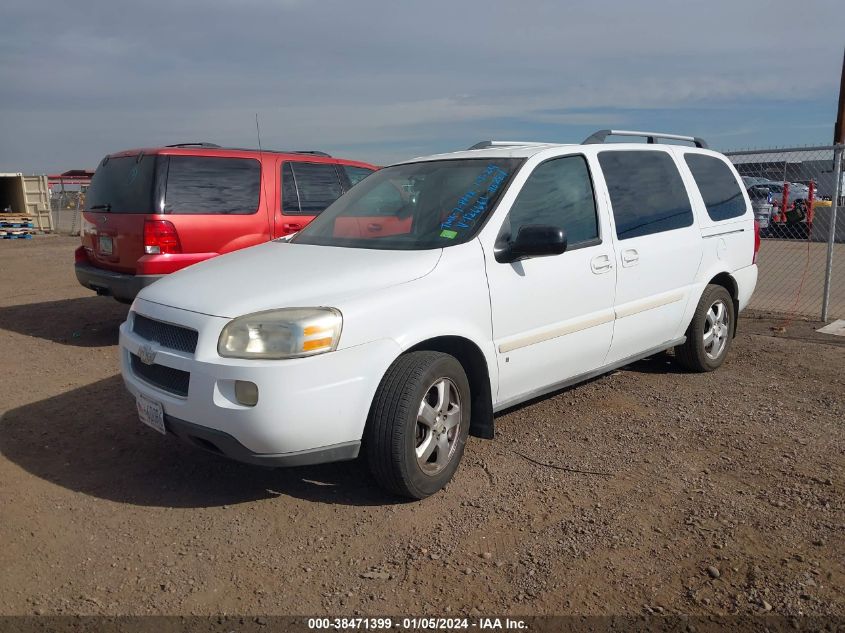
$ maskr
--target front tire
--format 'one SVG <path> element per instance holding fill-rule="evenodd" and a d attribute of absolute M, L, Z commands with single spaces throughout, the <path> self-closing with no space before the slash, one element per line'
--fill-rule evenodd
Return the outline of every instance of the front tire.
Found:
<path fill-rule="evenodd" d="M 675 357 L 679 364 L 690 371 L 707 372 L 715 370 L 724 362 L 732 341 L 736 317 L 733 299 L 727 289 L 722 286 L 710 284 L 703 293 L 686 333 L 686 342 L 682 345 L 675 347 Z"/>
<path fill-rule="evenodd" d="M 471 393 L 465 371 L 457 359 L 443 352 L 420 351 L 401 355 L 388 369 L 379 386 L 372 405 L 365 435 L 366 454 L 372 474 L 380 485 L 397 494 L 421 500 L 438 491 L 451 480 L 461 459 L 469 430 Z"/>

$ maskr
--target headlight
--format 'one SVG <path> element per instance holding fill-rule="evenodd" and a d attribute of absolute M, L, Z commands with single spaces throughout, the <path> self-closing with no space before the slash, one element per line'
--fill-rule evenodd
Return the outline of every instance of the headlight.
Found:
<path fill-rule="evenodd" d="M 287 308 L 256 313 L 236 318 L 223 327 L 218 343 L 218 353 L 224 357 L 252 359 L 279 359 L 309 356 L 335 350 L 338 344 L 342 325 L 342 314 L 334 308 Z"/>

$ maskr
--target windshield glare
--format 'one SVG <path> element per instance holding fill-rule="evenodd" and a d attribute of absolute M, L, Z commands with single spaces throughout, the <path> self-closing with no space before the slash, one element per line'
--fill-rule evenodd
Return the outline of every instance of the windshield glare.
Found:
<path fill-rule="evenodd" d="M 379 170 L 357 184 L 324 211 L 292 239 L 293 243 L 348 247 L 402 250 L 416 250 L 446 247 L 468 241 L 475 235 L 493 211 L 507 184 L 521 163 L 520 159 L 495 158 L 432 161 L 397 165 Z"/>

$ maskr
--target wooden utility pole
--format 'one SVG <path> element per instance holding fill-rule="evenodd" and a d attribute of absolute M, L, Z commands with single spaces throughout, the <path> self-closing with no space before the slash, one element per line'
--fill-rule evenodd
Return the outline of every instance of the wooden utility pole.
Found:
<path fill-rule="evenodd" d="M 837 116 L 834 133 L 834 144 L 841 144 L 845 143 L 845 55 L 844 53 L 841 75 L 838 106 Z"/>

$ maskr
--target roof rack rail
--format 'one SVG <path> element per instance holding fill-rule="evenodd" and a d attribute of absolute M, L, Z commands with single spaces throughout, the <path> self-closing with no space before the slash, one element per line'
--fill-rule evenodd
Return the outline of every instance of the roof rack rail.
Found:
<path fill-rule="evenodd" d="M 647 143 L 656 143 L 656 139 L 665 139 L 680 140 L 690 142 L 699 148 L 708 148 L 707 143 L 699 137 L 678 135 L 666 133 L 623 130 L 618 130 L 604 129 L 595 132 L 581 143 L 584 144 L 600 144 L 604 143 L 607 136 L 634 136 L 647 138 Z"/>
<path fill-rule="evenodd" d="M 301 154 L 305 154 L 324 157 L 331 157 L 331 155 L 325 152 L 316 150 L 297 150 L 290 153 Z"/>
<path fill-rule="evenodd" d="M 469 147 L 467 151 L 495 147 L 533 146 L 540 146 L 549 145 L 549 143 L 541 142 L 519 141 L 504 141 L 488 140 L 479 142 L 474 145 Z"/>
<path fill-rule="evenodd" d="M 212 148 L 221 148 L 221 146 L 217 144 L 205 142 L 188 142 L 186 143 L 180 143 L 168 145 L 165 147 L 172 148 L 189 147 Z"/>

